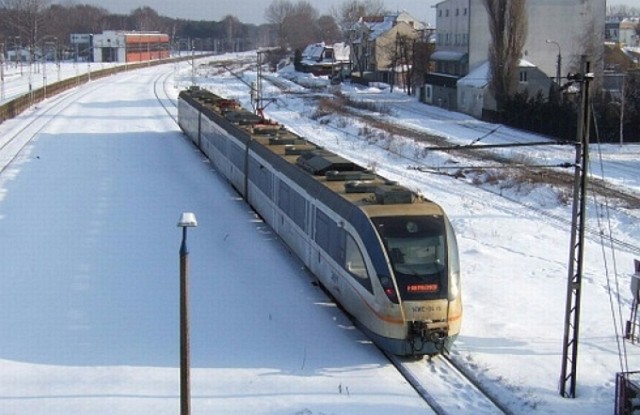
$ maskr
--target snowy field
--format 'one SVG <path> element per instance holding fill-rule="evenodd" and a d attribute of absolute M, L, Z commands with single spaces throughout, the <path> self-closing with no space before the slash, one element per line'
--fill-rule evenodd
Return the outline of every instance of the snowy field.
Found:
<path fill-rule="evenodd" d="M 193 413 L 258 414 L 421 414 L 430 412 L 401 377 L 320 291 L 307 273 L 187 141 L 153 96 L 153 81 L 163 76 L 176 82 L 172 95 L 191 82 L 189 66 L 183 66 L 184 76 L 172 77 L 173 64 L 98 80 L 47 102 L 0 126 L 0 137 L 8 137 L 52 107 L 56 116 L 0 175 L 0 330 L 5 334 L 0 345 L 0 414 L 11 414 L 148 414 L 178 413 L 178 251 L 181 231 L 175 226 L 181 211 L 194 211 L 200 226 L 188 232 L 191 255 L 192 375 Z M 319 123 L 306 117 L 316 111 L 309 100 L 281 93 L 266 113 L 322 145 L 402 183 L 443 205 L 454 224 L 461 250 L 465 312 L 462 332 L 453 352 L 517 413 L 602 415 L 613 411 L 615 372 L 640 368 L 639 346 L 620 342 L 620 327 L 631 311 L 630 277 L 640 244 L 638 210 L 624 211 L 599 200 L 589 206 L 588 225 L 598 233 L 610 234 L 637 249 L 610 249 L 589 233 L 584 271 L 577 399 L 567 400 L 558 395 L 569 248 L 569 224 L 546 215 L 570 219 L 570 210 L 556 188 L 531 186 L 477 187 L 472 178 L 460 179 L 415 172 L 407 166 L 449 166 L 450 156 L 424 151 L 409 139 L 366 139 L 358 135 L 362 125 L 336 116 Z M 467 117 L 416 103 L 414 99 L 382 88 L 358 89 L 344 86 L 344 94 L 395 106 L 389 120 L 444 136 L 457 143 L 467 143 L 485 134 L 476 128 L 494 128 Z M 593 146 L 594 161 L 603 160 L 593 171 L 630 192 L 638 192 L 639 146 Z M 231 74 L 211 75 L 204 66 L 199 71 L 198 83 L 222 95 L 247 101 L 247 87 Z M 573 161 L 572 149 L 531 148 L 517 157 L 557 161 Z M 540 140 L 502 127 L 485 142 Z M 460 414 L 473 413 L 470 402 L 459 402 Z M 255 73 L 245 72 L 245 81 L 254 80 Z"/>

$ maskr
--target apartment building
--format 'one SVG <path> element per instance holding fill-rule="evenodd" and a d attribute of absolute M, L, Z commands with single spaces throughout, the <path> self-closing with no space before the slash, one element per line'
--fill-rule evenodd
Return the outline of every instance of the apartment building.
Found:
<path fill-rule="evenodd" d="M 580 55 L 587 54 L 591 56 L 593 70 L 597 73 L 602 73 L 603 38 L 605 31 L 605 17 L 606 7 L 605 0 L 527 0 L 526 7 L 528 26 L 527 35 L 521 58 L 525 61 L 525 72 L 531 72 L 531 64 L 536 67 L 551 79 L 555 79 L 559 71 L 562 78 L 569 72 L 579 71 Z M 437 71 L 427 76 L 427 102 L 450 109 L 458 109 L 457 82 L 487 62 L 489 47 L 492 42 L 484 0 L 446 0 L 436 4 L 436 51 L 431 58 Z M 532 95 L 536 93 L 531 85 L 529 91 Z M 526 82 L 520 82 L 521 87 L 527 88 Z"/>

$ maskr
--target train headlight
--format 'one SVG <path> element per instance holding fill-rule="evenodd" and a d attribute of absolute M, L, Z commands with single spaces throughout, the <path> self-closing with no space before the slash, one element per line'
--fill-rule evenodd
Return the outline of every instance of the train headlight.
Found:
<path fill-rule="evenodd" d="M 380 279 L 383 289 L 386 295 L 390 301 L 396 304 L 400 303 L 399 302 L 397 293 L 395 287 L 391 278 L 386 276 L 382 276 Z"/>

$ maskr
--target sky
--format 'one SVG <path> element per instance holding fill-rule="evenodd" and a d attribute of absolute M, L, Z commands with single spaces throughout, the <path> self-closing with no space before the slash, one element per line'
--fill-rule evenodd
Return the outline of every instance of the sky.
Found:
<path fill-rule="evenodd" d="M 155 10 L 161 15 L 170 17 L 197 20 L 207 20 L 218 21 L 229 15 L 236 16 L 241 22 L 257 24 L 265 23 L 264 16 L 264 11 L 269 4 L 270 0 L 236 0 L 232 1 L 190 0 L 177 1 L 173 0 L 111 0 L 106 3 L 102 0 L 74 0 L 78 4 L 91 4 L 105 8 L 113 13 L 127 14 L 133 9 L 147 5 Z M 434 6 L 442 0 L 384 0 L 385 7 L 393 11 L 406 11 L 419 20 L 435 25 L 435 17 Z M 322 14 L 328 13 L 332 6 L 337 7 L 342 4 L 343 0 L 307 0 Z M 624 4 L 633 5 L 633 0 L 611 0 L 606 3 L 612 5 Z M 69 0 L 58 1 L 58 2 L 68 4 Z"/>
<path fill-rule="evenodd" d="M 248 105 L 247 83 L 255 80 L 256 72 L 244 71 L 244 82 L 210 65 L 198 66 L 195 79 L 188 64 L 147 68 L 96 80 L 50 99 L 0 126 L 0 332 L 9 333 L 0 344 L 0 413 L 174 414 L 178 409 L 178 253 L 181 231 L 175 226 L 181 211 L 194 211 L 199 227 L 189 230 L 193 414 L 424 414 L 428 410 L 399 374 L 315 285 L 306 271 L 194 147 L 160 106 L 155 91 L 169 104 L 191 81 Z M 265 82 L 266 95 L 279 97 L 267 114 L 313 141 L 441 203 L 452 222 L 460 248 L 464 311 L 462 331 L 451 353 L 517 414 L 596 415 L 612 412 L 615 373 L 621 370 L 614 326 L 628 318 L 631 304 L 630 281 L 640 242 L 638 211 L 618 209 L 614 200 L 597 207 L 589 202 L 584 270 L 577 399 L 562 399 L 557 393 L 566 292 L 570 207 L 559 188 L 504 182 L 498 187 L 482 180 L 482 176 L 452 176 L 419 172 L 410 166 L 440 167 L 468 165 L 473 161 L 426 150 L 422 144 L 404 137 L 377 133 L 363 137 L 364 124 L 332 114 L 321 120 L 309 118 L 318 100 L 305 100 L 304 88 L 287 80 L 295 74 L 282 72 L 279 83 L 289 84 L 291 95 Z M 394 107 L 391 114 L 375 114 L 383 120 L 447 138 L 452 144 L 467 144 L 484 135 L 484 144 L 539 141 L 541 137 L 482 122 L 465 115 L 417 103 L 415 98 L 381 86 L 363 88 L 346 84 L 340 87 L 349 97 Z M 593 173 L 630 192 L 640 192 L 638 145 L 592 146 Z M 572 148 L 528 147 L 501 152 L 518 160 L 573 161 Z M 597 236 L 609 233 L 637 249 L 617 248 L 614 259 Z M 477 413 L 461 389 L 450 404 L 459 406 L 451 413 Z M 640 369 L 640 346 L 624 342 L 630 370 Z M 28 77 L 7 73 L 8 91 L 26 90 Z M 442 385 L 450 383 L 441 368 L 422 362 Z M 328 85 L 328 79 L 300 75 L 298 82 Z M 64 66 L 63 78 L 89 67 Z M 610 207 L 605 224 L 600 223 L 602 205 Z M 253 61 L 253 53 L 232 58 Z"/>
<path fill-rule="evenodd" d="M 76 0 L 78 4 L 91 4 L 103 7 L 115 13 L 128 13 L 135 8 L 147 5 L 156 10 L 159 14 L 171 17 L 198 20 L 208 20 L 219 21 L 227 15 L 235 15 L 241 22 L 258 24 L 265 23 L 264 12 L 270 2 L 269 0 L 236 0 L 232 1 L 190 0 L 179 1 L 171 0 L 111 0 L 107 2 L 100 0 Z M 385 0 L 386 7 L 391 10 L 406 10 L 418 19 L 435 23 L 435 16 L 432 7 L 440 1 L 434 0 Z M 308 0 L 322 15 L 328 13 L 331 6 L 338 6 L 342 4 L 342 0 Z M 67 0 L 60 2 L 67 4 Z"/>

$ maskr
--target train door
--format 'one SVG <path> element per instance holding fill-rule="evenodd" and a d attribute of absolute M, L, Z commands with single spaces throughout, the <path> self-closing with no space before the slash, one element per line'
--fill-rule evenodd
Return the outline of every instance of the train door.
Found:
<path fill-rule="evenodd" d="M 307 205 L 307 218 L 305 232 L 307 236 L 307 251 L 305 255 L 304 261 L 310 269 L 311 267 L 311 263 L 315 255 L 317 255 L 316 250 L 312 242 L 315 238 L 315 207 L 311 201 Z"/>
<path fill-rule="evenodd" d="M 197 131 L 196 140 L 196 144 L 198 148 L 203 148 L 201 147 L 202 127 L 202 118 L 203 116 L 202 111 L 198 111 Z"/>

